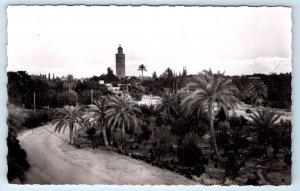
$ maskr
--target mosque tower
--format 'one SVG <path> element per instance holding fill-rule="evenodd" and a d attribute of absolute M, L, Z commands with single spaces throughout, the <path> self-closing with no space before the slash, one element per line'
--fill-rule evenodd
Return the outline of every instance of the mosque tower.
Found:
<path fill-rule="evenodd" d="M 119 78 L 125 78 L 125 54 L 123 52 L 123 47 L 122 49 L 121 45 L 119 45 L 118 52 L 116 55 L 116 76 Z"/>

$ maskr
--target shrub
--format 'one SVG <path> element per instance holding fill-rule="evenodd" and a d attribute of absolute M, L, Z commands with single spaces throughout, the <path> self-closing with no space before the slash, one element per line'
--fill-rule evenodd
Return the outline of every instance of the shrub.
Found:
<path fill-rule="evenodd" d="M 220 149 L 221 149 L 221 148 L 225 150 L 225 152 L 229 151 L 229 150 L 233 149 L 233 145 L 231 137 L 228 131 L 216 131 L 216 137 L 217 143 Z"/>
<path fill-rule="evenodd" d="M 145 104 L 141 104 L 140 106 L 139 104 L 139 107 L 141 111 L 140 116 L 143 116 L 145 120 L 146 119 L 149 118 L 155 114 L 155 106 L 151 104 L 150 106 L 149 104 L 149 106 Z"/>
<path fill-rule="evenodd" d="M 96 128 L 94 127 L 89 127 L 91 128 L 87 128 L 86 133 L 87 135 L 92 136 L 96 134 Z"/>
<path fill-rule="evenodd" d="M 74 145 L 79 148 L 96 148 L 101 146 L 104 145 L 104 140 L 103 142 L 102 136 L 100 133 L 96 132 L 92 132 L 94 128 L 91 127 L 85 130 L 83 130 L 83 129 L 76 132 L 74 138 Z"/>
<path fill-rule="evenodd" d="M 25 121 L 25 119 L 23 115 L 19 112 L 13 111 L 9 111 L 8 117 L 7 120 L 8 127 L 16 133 L 22 129 L 22 126 Z"/>
<path fill-rule="evenodd" d="M 130 96 L 136 100 L 137 101 L 141 101 L 142 99 L 143 93 L 136 92 L 132 92 L 131 91 Z"/>
<path fill-rule="evenodd" d="M 204 120 L 200 120 L 194 117 L 195 116 L 189 116 L 191 117 L 184 118 L 180 118 L 174 121 L 172 124 L 171 132 L 176 135 L 183 137 L 189 133 L 191 132 L 195 133 L 200 136 L 204 135 L 207 131 L 208 129 L 208 125 Z"/>
<path fill-rule="evenodd" d="M 8 153 L 7 158 L 8 170 L 7 177 L 9 181 L 12 181 L 13 179 L 18 178 L 23 182 L 25 178 L 24 173 L 24 172 L 30 168 L 30 166 L 27 160 L 27 155 L 24 149 L 22 149 L 17 138 L 16 137 L 11 131 L 9 131 L 7 139 Z"/>
<path fill-rule="evenodd" d="M 162 127 L 157 127 L 153 128 L 151 139 L 152 151 L 152 157 L 157 160 L 160 160 L 161 157 L 170 152 L 170 149 L 175 140 L 173 136 L 170 132 L 170 127 L 168 126 L 160 126 Z"/>
<path fill-rule="evenodd" d="M 184 138 L 182 142 L 183 143 L 178 146 L 178 150 L 177 154 L 179 162 L 183 163 L 184 165 L 189 167 L 194 166 L 201 166 L 202 170 L 204 169 L 203 162 L 204 164 L 204 157 L 200 148 L 198 147 L 199 139 L 198 135 L 197 135 L 193 133 L 188 133 Z"/>
<path fill-rule="evenodd" d="M 232 153 L 231 152 L 228 156 L 227 160 L 225 164 L 225 176 L 231 177 L 235 178 L 238 174 L 241 167 L 245 165 L 245 161 L 239 161 L 237 157 Z"/>
<path fill-rule="evenodd" d="M 78 101 L 82 104 L 87 104 L 87 105 L 91 104 L 91 90 L 84 90 L 78 93 Z M 93 100 L 98 100 L 102 97 L 101 96 L 110 94 L 110 93 L 106 86 L 105 85 L 103 89 L 101 85 L 101 90 L 93 90 Z"/>
<path fill-rule="evenodd" d="M 9 109 L 8 121 L 7 119 L 8 129 L 7 145 L 8 149 L 7 160 L 8 170 L 7 175 L 8 181 L 11 181 L 16 178 L 19 178 L 22 183 L 25 179 L 24 172 L 29 169 L 30 166 L 27 160 L 27 155 L 25 150 L 21 148 L 19 141 L 17 138 L 17 132 L 19 131 L 24 120 L 23 116 L 19 113 L 15 111 L 10 111 Z"/>
<path fill-rule="evenodd" d="M 50 121 L 49 119 L 49 115 L 48 115 L 47 111 L 43 110 L 37 110 L 35 115 L 33 112 L 30 112 L 27 117 L 25 117 L 25 122 L 22 124 L 27 128 L 34 128 L 40 126 L 44 123 Z"/>
<path fill-rule="evenodd" d="M 128 86 L 130 96 L 136 100 L 136 101 L 140 101 L 141 100 L 143 95 L 143 90 L 139 87 L 134 85 L 132 86 Z"/>
<path fill-rule="evenodd" d="M 144 123 L 141 125 L 141 135 L 140 135 L 142 139 L 147 141 L 149 140 L 152 133 L 152 131 L 149 125 Z"/>
<path fill-rule="evenodd" d="M 225 111 L 223 107 L 222 106 L 217 115 L 218 121 L 222 122 L 226 121 L 227 117 L 226 116 Z"/>
<path fill-rule="evenodd" d="M 129 142 L 129 136 L 121 131 L 122 130 L 117 129 L 113 132 L 112 139 L 113 137 L 113 141 L 116 145 L 120 152 L 122 152 L 122 153 L 127 151 L 128 150 Z"/>
<path fill-rule="evenodd" d="M 71 91 L 71 92 L 66 91 L 60 94 L 59 95 L 59 106 L 62 107 L 66 105 L 71 105 L 75 106 L 78 100 L 78 97 L 76 93 Z"/>

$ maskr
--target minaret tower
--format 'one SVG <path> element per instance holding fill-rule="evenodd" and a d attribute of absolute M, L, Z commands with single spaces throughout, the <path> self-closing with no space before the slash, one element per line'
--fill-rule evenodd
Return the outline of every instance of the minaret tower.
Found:
<path fill-rule="evenodd" d="M 119 78 L 125 78 L 125 54 L 123 52 L 123 47 L 122 49 L 121 45 L 119 45 L 118 52 L 116 55 L 116 76 Z"/>

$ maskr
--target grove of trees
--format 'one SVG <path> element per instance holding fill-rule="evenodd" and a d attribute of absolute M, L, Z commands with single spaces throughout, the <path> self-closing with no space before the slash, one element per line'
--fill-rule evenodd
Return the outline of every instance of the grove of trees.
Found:
<path fill-rule="evenodd" d="M 290 110 L 291 104 L 291 74 L 257 74 L 246 76 L 227 76 L 223 73 L 214 73 L 210 70 L 205 70 L 196 75 L 188 75 L 185 67 L 182 72 L 175 72 L 169 67 L 159 76 L 154 72 L 152 78 L 144 78 L 140 79 L 135 77 L 118 79 L 109 67 L 106 74 L 84 79 L 76 79 L 71 75 L 62 78 L 48 75 L 48 79 L 43 75 L 30 75 L 23 71 L 13 72 L 8 72 L 8 104 L 30 113 L 22 117 L 17 124 L 13 115 L 9 115 L 10 144 L 16 142 L 13 137 L 23 126 L 32 128 L 51 121 L 55 131 L 69 130 L 70 143 L 78 148 L 89 147 L 95 148 L 104 147 L 146 162 L 156 166 L 177 172 L 191 178 L 195 176 L 199 177 L 211 168 L 217 169 L 219 173 L 224 174 L 223 178 L 229 178 L 233 181 L 241 181 L 237 184 L 263 184 L 265 174 L 278 173 L 280 167 L 272 168 L 272 163 L 281 163 L 282 170 L 291 167 L 291 121 L 279 120 L 280 116 L 275 108 Z M 136 101 L 140 100 L 145 93 L 160 96 L 162 100 L 158 105 L 138 105 Z M 239 116 L 233 114 L 229 115 L 229 110 L 234 110 L 241 101 L 250 104 L 255 108 Z M 106 85 L 100 84 L 99 79 L 114 86 L 122 84 L 121 89 L 128 93 L 120 97 L 113 95 Z M 19 168 L 21 178 L 24 171 L 29 168 L 23 155 L 22 164 Z M 283 179 L 279 182 L 269 178 L 271 184 L 289 183 L 290 179 Z M 264 173 L 256 172 L 256 168 L 261 166 Z M 38 111 L 33 113 L 34 104 Z M 243 180 L 235 179 L 244 176 Z M 140 71 L 145 71 L 145 65 Z M 10 159 L 10 165 L 14 165 Z"/>

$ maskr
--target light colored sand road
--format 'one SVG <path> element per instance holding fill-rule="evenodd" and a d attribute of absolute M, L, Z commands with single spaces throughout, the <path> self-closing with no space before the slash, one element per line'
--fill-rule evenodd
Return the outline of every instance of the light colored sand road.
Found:
<path fill-rule="evenodd" d="M 198 184 L 194 181 L 169 171 L 154 167 L 144 162 L 140 161 L 109 151 L 86 149 L 78 149 L 70 145 L 65 141 L 68 140 L 68 133 L 63 134 L 59 133 L 53 133 L 53 125 L 46 125 L 35 129 L 27 131 L 19 136 L 20 143 L 27 153 L 29 162 L 31 167 L 26 174 L 28 184 L 116 184 L 121 185 L 132 184 L 134 185 L 139 184 L 146 185 L 144 184 L 187 185 Z"/>

